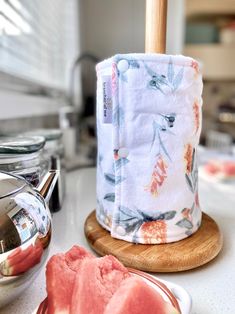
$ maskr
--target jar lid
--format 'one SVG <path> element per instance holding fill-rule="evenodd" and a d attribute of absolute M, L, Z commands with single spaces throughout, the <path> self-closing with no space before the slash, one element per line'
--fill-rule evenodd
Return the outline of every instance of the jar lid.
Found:
<path fill-rule="evenodd" d="M 38 151 L 44 147 L 45 143 L 45 138 L 41 136 L 25 136 L 23 137 L 1 137 L 0 140 L 0 154 L 23 154 L 32 153 Z"/>
<path fill-rule="evenodd" d="M 36 130 L 27 131 L 29 132 L 25 132 L 21 135 L 26 136 L 43 136 L 47 142 L 48 141 L 57 140 L 61 138 L 62 136 L 62 131 L 59 129 L 34 129 Z"/>
<path fill-rule="evenodd" d="M 5 172 L 0 172 L 0 198 L 3 198 L 11 195 L 21 190 L 27 185 L 26 181 L 22 178 L 15 175 L 10 174 Z"/>

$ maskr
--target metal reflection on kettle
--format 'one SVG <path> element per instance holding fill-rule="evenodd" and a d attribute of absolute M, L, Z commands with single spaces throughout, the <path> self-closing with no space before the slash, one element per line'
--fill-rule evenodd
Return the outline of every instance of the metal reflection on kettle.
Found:
<path fill-rule="evenodd" d="M 50 171 L 45 176 L 37 189 L 33 188 L 27 181 L 20 177 L 4 172 L 0 172 L 0 307 L 4 306 L 18 296 L 22 291 L 26 289 L 35 278 L 46 259 L 51 237 L 51 216 L 47 205 L 58 176 L 58 171 Z"/>

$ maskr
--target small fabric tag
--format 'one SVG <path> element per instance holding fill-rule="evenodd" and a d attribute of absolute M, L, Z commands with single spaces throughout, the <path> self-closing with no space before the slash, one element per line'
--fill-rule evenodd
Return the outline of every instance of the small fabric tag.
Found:
<path fill-rule="evenodd" d="M 112 99 L 111 80 L 111 76 L 103 76 L 102 79 L 103 98 L 103 123 L 110 124 L 112 123 Z"/>

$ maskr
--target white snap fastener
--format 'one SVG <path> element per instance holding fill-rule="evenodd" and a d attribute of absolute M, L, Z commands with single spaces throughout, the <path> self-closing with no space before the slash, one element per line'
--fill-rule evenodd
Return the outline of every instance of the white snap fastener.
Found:
<path fill-rule="evenodd" d="M 117 234 L 121 236 L 124 236 L 126 233 L 125 229 L 123 227 L 119 226 L 116 228 L 116 230 Z"/>
<path fill-rule="evenodd" d="M 120 60 L 118 63 L 117 67 L 120 72 L 126 72 L 128 70 L 129 66 L 129 65 L 128 61 L 123 59 L 124 60 Z"/>
<path fill-rule="evenodd" d="M 129 150 L 127 148 L 123 147 L 119 149 L 118 152 L 118 156 L 122 158 L 126 158 L 129 154 Z"/>

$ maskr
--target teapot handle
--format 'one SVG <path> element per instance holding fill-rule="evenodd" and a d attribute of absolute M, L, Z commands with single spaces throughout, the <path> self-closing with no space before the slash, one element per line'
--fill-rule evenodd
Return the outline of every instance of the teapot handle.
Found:
<path fill-rule="evenodd" d="M 46 173 L 42 180 L 37 187 L 37 189 L 39 192 L 44 198 L 46 202 L 49 202 L 51 195 L 57 181 L 59 174 L 60 171 L 56 170 L 51 170 Z"/>

